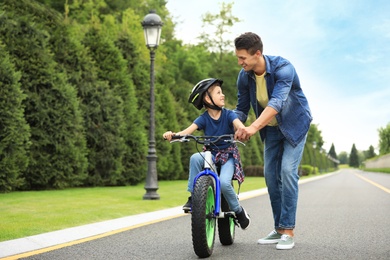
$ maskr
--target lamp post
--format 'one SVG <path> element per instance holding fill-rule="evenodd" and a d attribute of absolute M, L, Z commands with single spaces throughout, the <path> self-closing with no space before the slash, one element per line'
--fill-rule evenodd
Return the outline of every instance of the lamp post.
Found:
<path fill-rule="evenodd" d="M 155 51 L 159 44 L 161 33 L 161 28 L 163 24 L 160 17 L 156 14 L 154 10 L 151 10 L 144 18 L 141 24 L 143 26 L 146 45 L 150 51 L 150 116 L 149 139 L 149 145 L 147 158 L 148 164 L 148 168 L 145 187 L 146 193 L 143 197 L 144 200 L 157 200 L 161 198 L 157 193 L 158 185 L 156 164 L 157 158 L 155 146 L 155 109 L 154 105 L 155 101 L 154 92 L 154 69 Z"/>

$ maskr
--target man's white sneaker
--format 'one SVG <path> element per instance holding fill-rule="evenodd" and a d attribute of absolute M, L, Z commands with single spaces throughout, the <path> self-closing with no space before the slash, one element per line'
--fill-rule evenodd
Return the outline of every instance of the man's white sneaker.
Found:
<path fill-rule="evenodd" d="M 283 234 L 280 240 L 276 246 L 276 249 L 292 249 L 295 245 L 293 238 L 294 237 L 288 236 L 290 235 Z"/>

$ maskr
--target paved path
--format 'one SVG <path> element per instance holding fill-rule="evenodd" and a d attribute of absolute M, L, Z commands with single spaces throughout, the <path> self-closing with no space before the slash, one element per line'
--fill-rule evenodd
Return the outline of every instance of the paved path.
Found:
<path fill-rule="evenodd" d="M 386 229 L 390 224 L 390 175 L 386 174 L 365 173 L 355 170 L 342 170 L 335 174 L 330 174 L 305 180 L 300 183 L 311 182 L 300 186 L 300 194 L 297 219 L 296 246 L 293 250 L 276 250 L 273 245 L 261 246 L 256 244 L 256 240 L 270 231 L 272 224 L 268 196 L 259 196 L 266 193 L 266 189 L 241 194 L 241 201 L 252 217 L 251 227 L 246 231 L 237 230 L 235 242 L 232 246 L 226 247 L 220 245 L 217 237 L 212 259 L 390 259 L 390 241 Z M 29 259 L 188 259 L 197 259 L 192 249 L 190 225 L 190 216 L 181 214 L 181 208 L 176 208 L 89 225 L 0 243 L 0 257 L 9 256 L 3 259 L 17 259 L 25 257 Z"/>

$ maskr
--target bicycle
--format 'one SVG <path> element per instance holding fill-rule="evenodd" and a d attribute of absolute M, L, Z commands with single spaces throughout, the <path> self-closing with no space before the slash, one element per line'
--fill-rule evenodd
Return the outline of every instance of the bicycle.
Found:
<path fill-rule="evenodd" d="M 191 213 L 192 238 L 195 254 L 201 258 L 208 257 L 212 254 L 214 246 L 216 223 L 216 219 L 218 219 L 218 229 L 219 239 L 222 245 L 229 245 L 233 244 L 235 235 L 235 227 L 239 225 L 236 220 L 236 213 L 230 210 L 228 204 L 221 191 L 218 171 L 212 160 L 211 146 L 215 143 L 221 140 L 232 143 L 239 143 L 245 146 L 242 142 L 235 140 L 233 135 L 209 136 L 203 136 L 185 135 L 181 136 L 177 135 L 172 137 L 171 142 L 188 142 L 191 140 L 195 140 L 197 144 L 204 144 L 204 168 L 194 179 L 191 210 L 184 213 Z"/>

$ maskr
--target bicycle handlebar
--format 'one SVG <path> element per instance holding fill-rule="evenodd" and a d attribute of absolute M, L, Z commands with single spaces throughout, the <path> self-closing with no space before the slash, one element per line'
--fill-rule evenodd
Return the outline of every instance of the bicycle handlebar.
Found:
<path fill-rule="evenodd" d="M 214 136 L 205 136 L 185 135 L 173 135 L 171 140 L 170 143 L 177 142 L 188 142 L 192 139 L 196 141 L 197 143 L 205 145 L 217 142 L 221 140 L 222 140 L 229 143 L 237 143 L 241 144 L 245 146 L 246 145 L 242 142 L 234 139 L 234 135 L 232 134 L 224 134 L 226 135 Z"/>

